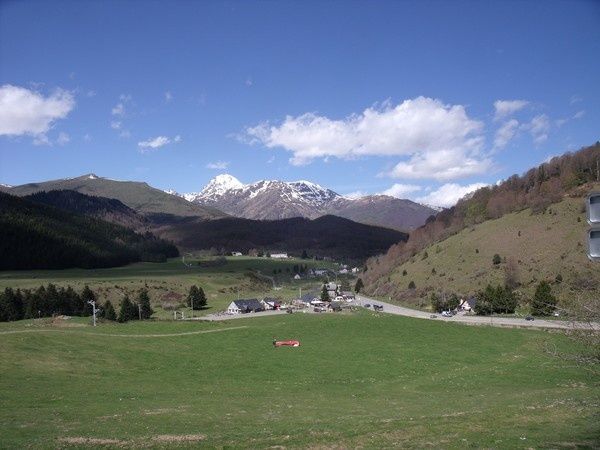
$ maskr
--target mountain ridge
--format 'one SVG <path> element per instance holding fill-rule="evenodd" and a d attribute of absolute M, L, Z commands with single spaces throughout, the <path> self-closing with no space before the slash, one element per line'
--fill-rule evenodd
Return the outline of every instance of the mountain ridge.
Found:
<path fill-rule="evenodd" d="M 407 200 L 381 194 L 361 197 L 357 199 L 350 199 L 316 183 L 305 180 L 288 182 L 277 180 L 261 180 L 248 184 L 244 184 L 230 174 L 220 174 L 215 177 L 199 192 L 187 194 L 175 194 L 189 201 L 207 206 L 212 206 L 224 212 L 237 217 L 256 220 L 273 220 L 297 217 L 313 219 L 330 214 L 363 223 L 404 231 L 410 230 L 423 225 L 430 216 L 436 214 L 439 210 Z"/>

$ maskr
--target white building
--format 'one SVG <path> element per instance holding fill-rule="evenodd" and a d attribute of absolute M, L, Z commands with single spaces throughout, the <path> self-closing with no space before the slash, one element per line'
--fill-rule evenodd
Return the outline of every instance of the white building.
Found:
<path fill-rule="evenodd" d="M 288 257 L 287 253 L 272 253 L 271 256 L 271 258 L 278 259 L 287 259 Z"/>

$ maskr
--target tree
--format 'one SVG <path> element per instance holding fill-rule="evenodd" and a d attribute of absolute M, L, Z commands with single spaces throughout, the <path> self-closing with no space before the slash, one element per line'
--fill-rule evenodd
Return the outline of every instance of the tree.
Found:
<path fill-rule="evenodd" d="M 150 304 L 150 300 L 147 289 L 143 288 L 138 294 L 139 314 L 140 319 L 149 319 L 152 315 L 154 311 L 152 309 Z"/>
<path fill-rule="evenodd" d="M 92 315 L 92 306 L 87 302 L 92 301 L 96 301 L 96 296 L 94 292 L 90 289 L 88 285 L 85 285 L 84 289 L 80 295 L 81 304 L 80 305 L 79 314 L 83 316 L 88 316 Z"/>
<path fill-rule="evenodd" d="M 502 261 L 500 255 L 498 254 L 494 254 L 492 261 L 494 265 L 499 265 L 501 262 Z"/>
<path fill-rule="evenodd" d="M 444 310 L 444 307 L 440 298 L 435 292 L 432 292 L 430 296 L 430 302 L 432 310 L 432 311 L 436 312 L 440 312 Z"/>
<path fill-rule="evenodd" d="M 301 259 L 308 259 L 308 255 L 306 251 L 307 250 L 303 250 L 302 252 Z"/>
<path fill-rule="evenodd" d="M 416 288 L 415 282 L 411 280 L 408 285 L 408 289 L 415 290 L 413 289 L 417 289 Z"/>
<path fill-rule="evenodd" d="M 322 302 L 329 302 L 330 300 L 329 295 L 326 284 L 324 284 L 321 292 L 320 298 Z"/>
<path fill-rule="evenodd" d="M 130 300 L 128 295 L 125 296 L 121 303 L 118 317 L 118 321 L 122 323 L 126 322 L 130 320 L 135 320 L 138 316 L 137 306 Z"/>
<path fill-rule="evenodd" d="M 506 288 L 512 291 L 520 285 L 519 281 L 518 266 L 514 258 L 509 258 L 505 267 L 504 268 L 504 283 Z"/>
<path fill-rule="evenodd" d="M 555 296 L 552 293 L 550 284 L 546 281 L 541 281 L 538 285 L 534 294 L 531 307 L 531 313 L 534 315 L 538 315 L 542 316 L 547 315 L 551 315 L 555 310 L 557 301 Z"/>
<path fill-rule="evenodd" d="M 446 307 L 449 310 L 453 310 L 457 309 L 460 303 L 460 299 L 458 297 L 455 293 L 453 293 L 447 298 Z"/>
<path fill-rule="evenodd" d="M 104 308 L 104 318 L 111 321 L 116 321 L 117 317 L 116 312 L 110 300 L 109 300 L 105 303 Z"/>
<path fill-rule="evenodd" d="M 23 297 L 20 290 L 14 291 L 10 288 L 6 288 L 4 292 L 0 296 L 0 321 L 10 321 L 21 320 L 24 315 Z"/>
<path fill-rule="evenodd" d="M 202 288 L 194 285 L 190 287 L 190 290 L 187 299 L 187 304 L 193 308 L 193 310 L 200 310 L 204 308 L 207 304 L 207 300 L 204 292 Z"/>
<path fill-rule="evenodd" d="M 354 289 L 356 293 L 360 293 L 360 291 L 364 288 L 364 284 L 362 278 L 358 278 L 355 284 L 355 285 Z"/>

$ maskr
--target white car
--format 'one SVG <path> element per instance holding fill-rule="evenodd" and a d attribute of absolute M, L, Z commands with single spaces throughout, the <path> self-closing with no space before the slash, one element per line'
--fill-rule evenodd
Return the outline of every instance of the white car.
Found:
<path fill-rule="evenodd" d="M 451 312 L 449 311 L 444 311 L 440 314 L 444 317 L 451 317 L 453 316 Z"/>

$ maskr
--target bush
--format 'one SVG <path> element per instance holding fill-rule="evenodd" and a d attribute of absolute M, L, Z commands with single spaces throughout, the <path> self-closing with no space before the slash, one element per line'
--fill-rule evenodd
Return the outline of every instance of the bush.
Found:
<path fill-rule="evenodd" d="M 502 260 L 499 254 L 494 254 L 492 261 L 494 265 L 499 265 L 502 261 Z"/>
<path fill-rule="evenodd" d="M 518 301 L 513 291 L 507 287 L 503 287 L 500 285 L 494 287 L 488 284 L 484 290 L 479 292 L 477 296 L 477 301 L 475 305 L 474 310 L 477 315 L 488 315 L 498 313 L 506 313 L 510 314 L 514 312 L 518 304 Z"/>
<path fill-rule="evenodd" d="M 187 299 L 187 305 L 192 307 L 194 311 L 195 310 L 200 310 L 206 307 L 207 301 L 205 294 L 202 288 L 194 285 L 189 288 L 190 290 Z"/>
<path fill-rule="evenodd" d="M 116 321 L 117 317 L 116 312 L 111 302 L 107 301 L 104 306 L 104 311 L 103 315 L 105 319 L 112 321 Z"/>
<path fill-rule="evenodd" d="M 416 288 L 415 282 L 411 280 L 408 285 L 408 289 L 415 290 L 413 289 L 417 289 Z"/>
<path fill-rule="evenodd" d="M 364 284 L 361 278 L 358 278 L 355 285 L 354 289 L 356 293 L 358 293 L 363 289 L 364 285 Z"/>

